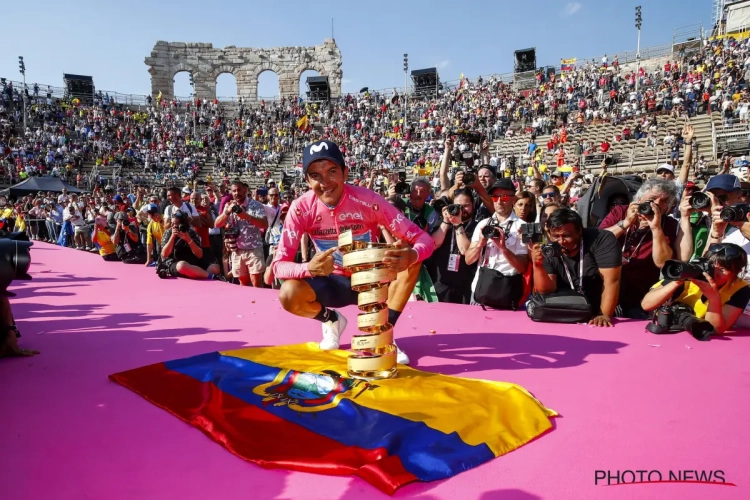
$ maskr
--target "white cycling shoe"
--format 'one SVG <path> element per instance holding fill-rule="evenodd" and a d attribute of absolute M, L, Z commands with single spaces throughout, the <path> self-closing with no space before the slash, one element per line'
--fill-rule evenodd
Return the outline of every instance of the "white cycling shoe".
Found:
<path fill-rule="evenodd" d="M 339 349 L 339 344 L 340 338 L 347 325 L 347 319 L 339 312 L 337 312 L 338 317 L 336 321 L 329 321 L 322 324 L 322 331 L 323 339 L 320 343 L 319 346 L 321 350 L 334 350 Z"/>
<path fill-rule="evenodd" d="M 396 346 L 397 352 L 397 363 L 399 364 L 408 365 L 410 364 L 410 360 L 407 354 L 398 347 L 394 341 L 394 345 Z"/>

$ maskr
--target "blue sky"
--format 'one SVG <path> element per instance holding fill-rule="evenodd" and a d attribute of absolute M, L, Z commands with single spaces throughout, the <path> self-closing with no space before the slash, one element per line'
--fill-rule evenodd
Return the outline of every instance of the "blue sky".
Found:
<path fill-rule="evenodd" d="M 416 0 L 366 2 L 338 1 L 228 1 L 211 3 L 196 0 L 64 1 L 35 0 L 32 4 L 8 1 L 3 7 L 2 39 L 5 50 L 0 51 L 0 76 L 19 81 L 18 56 L 23 54 L 27 68 L 27 82 L 62 86 L 62 73 L 92 75 L 97 89 L 136 94 L 150 93 L 150 76 L 143 61 L 157 40 L 213 43 L 214 47 L 234 46 L 245 47 L 312 46 L 331 36 L 331 19 L 334 19 L 335 38 L 343 57 L 343 91 L 354 92 L 367 85 L 371 90 L 404 86 L 403 53 L 409 53 L 410 70 L 438 66 L 441 81 L 456 81 L 462 72 L 468 77 L 513 71 L 513 51 L 536 46 L 538 65 L 559 65 L 560 58 L 588 58 L 636 49 L 637 32 L 634 26 L 634 7 L 641 4 L 643 13 L 642 47 L 671 43 L 673 29 L 701 22 L 707 27 L 712 15 L 710 0 L 646 0 L 627 2 L 580 0 L 576 1 Z M 268 71 L 260 76 L 259 96 L 278 95 L 278 78 Z M 222 97 L 237 94 L 232 75 L 221 75 L 216 92 Z M 176 76 L 175 93 L 184 96 L 191 92 L 186 72 Z"/>

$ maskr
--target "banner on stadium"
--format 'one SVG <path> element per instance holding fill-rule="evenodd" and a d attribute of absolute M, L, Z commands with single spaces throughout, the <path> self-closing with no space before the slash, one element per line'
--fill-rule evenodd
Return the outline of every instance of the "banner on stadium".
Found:
<path fill-rule="evenodd" d="M 568 59 L 561 59 L 561 71 L 571 71 L 575 69 L 577 58 L 572 58 Z"/>

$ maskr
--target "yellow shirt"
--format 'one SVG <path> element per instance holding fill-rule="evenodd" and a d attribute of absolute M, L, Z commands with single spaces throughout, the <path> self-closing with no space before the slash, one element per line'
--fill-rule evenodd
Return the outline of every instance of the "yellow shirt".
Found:
<path fill-rule="evenodd" d="M 94 231 L 94 235 L 92 239 L 93 243 L 99 245 L 99 252 L 101 256 L 105 256 L 110 255 L 115 253 L 115 247 L 110 238 L 109 234 L 105 231 L 97 227 Z"/>
<path fill-rule="evenodd" d="M 163 227 L 161 222 L 151 221 L 147 228 L 147 245 L 152 245 L 155 238 L 157 242 L 161 243 L 163 235 Z"/>

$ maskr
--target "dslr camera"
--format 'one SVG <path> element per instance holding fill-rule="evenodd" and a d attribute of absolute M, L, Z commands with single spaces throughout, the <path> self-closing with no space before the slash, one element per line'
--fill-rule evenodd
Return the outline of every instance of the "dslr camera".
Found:
<path fill-rule="evenodd" d="M 641 215 L 654 215 L 653 207 L 651 206 L 651 202 L 645 202 L 638 204 L 638 213 Z"/>
<path fill-rule="evenodd" d="M 533 244 L 542 242 L 544 238 L 544 233 L 542 228 L 542 224 L 538 223 L 528 223 L 521 226 L 521 231 L 522 243 L 527 244 L 531 243 Z"/>
<path fill-rule="evenodd" d="M 445 196 L 440 197 L 435 199 L 432 203 L 433 207 L 438 214 L 442 214 L 442 209 L 450 205 L 451 205 L 451 201 Z"/>
<path fill-rule="evenodd" d="M 742 203 L 744 204 L 737 204 L 727 207 L 725 207 L 721 210 L 720 215 L 721 220 L 727 222 L 743 222 L 747 221 L 747 216 L 750 211 L 750 205 Z"/>
<path fill-rule="evenodd" d="M 470 169 L 474 166 L 475 157 L 474 153 L 470 151 L 465 152 L 461 152 L 461 151 L 457 149 L 452 152 L 452 160 L 456 162 L 465 164 L 468 169 Z"/>
<path fill-rule="evenodd" d="M 173 218 L 178 221 L 178 231 L 183 232 L 188 232 L 190 227 L 189 221 L 189 217 L 187 213 L 180 210 L 174 211 Z"/>
<path fill-rule="evenodd" d="M 646 326 L 647 331 L 656 334 L 670 334 L 682 331 L 687 331 L 695 338 L 700 341 L 708 341 L 710 336 L 716 332 L 710 322 L 697 318 L 690 307 L 681 303 L 677 302 L 669 305 L 663 305 L 656 310 L 652 323 Z"/>
<path fill-rule="evenodd" d="M 162 260 L 160 259 L 157 264 L 156 269 L 157 276 L 161 279 L 165 279 L 171 277 L 171 269 L 170 271 L 171 264 L 171 260 Z"/>
<path fill-rule="evenodd" d="M 552 259 L 557 258 L 562 256 L 562 248 L 560 244 L 556 242 L 550 242 L 542 245 L 540 249 L 543 256 L 548 259 Z"/>
<path fill-rule="evenodd" d="M 474 183 L 476 179 L 476 175 L 474 171 L 472 170 L 465 170 L 463 173 L 463 183 L 466 187 Z"/>
<path fill-rule="evenodd" d="M 698 210 L 710 207 L 710 199 L 707 194 L 703 192 L 698 191 L 692 193 L 690 199 L 690 204 L 692 208 Z"/>
<path fill-rule="evenodd" d="M 501 230 L 504 232 L 505 239 L 508 237 L 508 233 L 501 228 L 499 224 L 494 218 L 490 218 L 488 224 L 482 228 L 482 233 L 483 237 L 487 239 L 491 239 L 498 238 Z"/>
<path fill-rule="evenodd" d="M 243 207 L 240 205 L 234 205 L 233 207 L 232 205 L 231 212 L 234 214 L 239 214 L 243 212 Z"/>
<path fill-rule="evenodd" d="M 703 272 L 713 276 L 713 267 L 707 259 L 703 258 L 699 258 L 689 262 L 685 262 L 677 260 L 667 260 L 662 268 L 662 272 L 665 278 L 674 281 L 697 280 L 706 281 Z"/>

